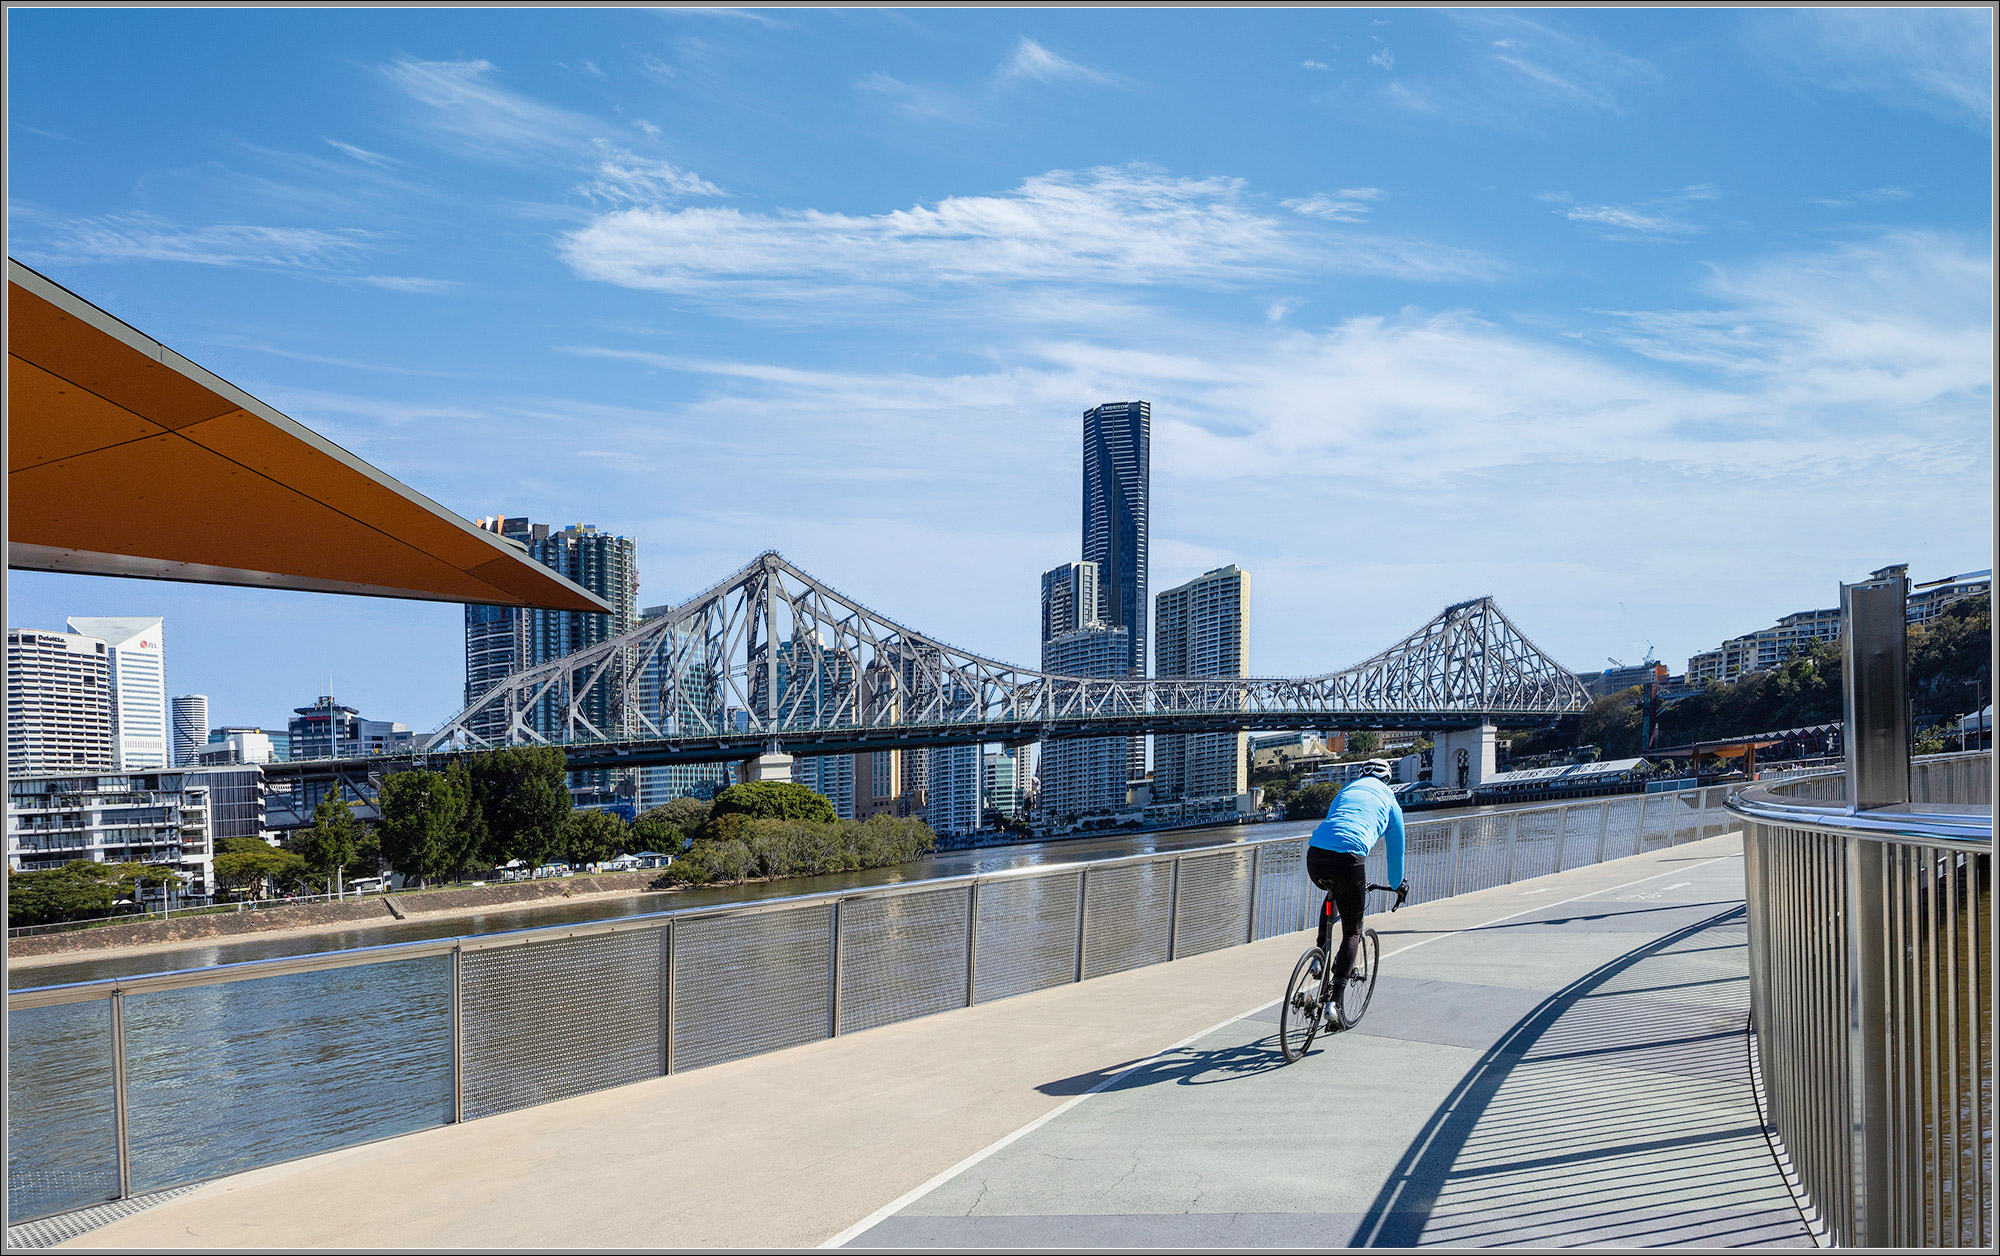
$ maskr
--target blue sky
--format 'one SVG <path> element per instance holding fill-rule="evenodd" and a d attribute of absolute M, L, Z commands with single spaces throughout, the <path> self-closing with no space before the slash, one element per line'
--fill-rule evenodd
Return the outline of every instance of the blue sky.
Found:
<path fill-rule="evenodd" d="M 1301 675 L 1354 663 L 1457 600 L 1491 592 L 1530 637 L 1579 670 L 1655 650 L 1669 664 L 1792 610 L 1835 604 L 1838 581 L 1905 560 L 1918 580 L 1991 566 L 1991 13 L 1985 10 L 567 11 L 560 10 L 9 10 L 9 252 L 459 512 L 590 522 L 637 538 L 643 605 L 681 600 L 770 547 L 887 614 L 979 652 L 1033 664 L 1039 571 L 1079 555 L 1081 411 L 1136 396 L 1154 403 L 1153 590 L 1232 561 L 1252 572 L 1252 671 Z M 53 628 L 69 614 L 164 614 L 171 689 L 209 693 L 215 723 L 270 723 L 333 684 L 368 715 L 432 728 L 458 708 L 463 616 L 458 607 L 10 572 L 10 625 Z"/>

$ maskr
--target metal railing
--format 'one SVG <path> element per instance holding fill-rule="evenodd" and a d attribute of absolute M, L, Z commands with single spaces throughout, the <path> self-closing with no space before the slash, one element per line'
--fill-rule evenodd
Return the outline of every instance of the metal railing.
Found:
<path fill-rule="evenodd" d="M 1304 875 L 1304 836 L 1067 864 L 502 933 L 412 942 L 10 992 L 8 1212 L 23 1220 L 747 1056 L 1292 932 L 1309 926 L 1321 897 Z M 1733 825 L 1721 786 L 1669 794 L 1632 795 L 1410 823 L 1405 870 L 1418 903 L 1712 836 Z M 1379 848 L 1369 877 L 1386 878 Z"/>
<path fill-rule="evenodd" d="M 1912 764 L 1910 805 L 1850 811 L 1840 774 L 1760 784 L 1732 799 L 1729 808 L 1744 817 L 1752 1007 L 1768 1126 L 1774 1131 L 1828 1237 L 1839 1246 L 1992 1246 L 1994 1240 L 1991 759 L 1986 753 L 1935 757 Z"/>

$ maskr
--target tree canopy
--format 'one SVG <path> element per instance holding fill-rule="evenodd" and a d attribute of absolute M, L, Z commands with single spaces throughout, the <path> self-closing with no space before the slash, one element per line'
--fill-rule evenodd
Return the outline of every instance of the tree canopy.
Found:
<path fill-rule="evenodd" d="M 807 787 L 791 782 L 764 781 L 733 785 L 717 794 L 710 812 L 711 821 L 735 813 L 754 819 L 784 819 L 832 822 L 839 819 L 830 801 Z"/>
<path fill-rule="evenodd" d="M 99 863 L 89 860 L 74 860 L 56 869 L 7 872 L 9 926 L 63 922 L 111 915 L 120 899 L 136 898 L 140 883 L 157 888 L 170 879 L 177 885 L 185 883 L 186 877 L 172 867 L 139 863 Z"/>
<path fill-rule="evenodd" d="M 593 808 L 573 810 L 565 822 L 563 833 L 566 860 L 574 866 L 603 862 L 625 852 L 629 844 L 631 830 L 617 814 Z"/>
<path fill-rule="evenodd" d="M 383 858 L 404 878 L 426 881 L 454 873 L 464 866 L 472 852 L 473 830 L 468 822 L 471 812 L 471 791 L 465 766 L 455 763 L 444 772 L 421 770 L 393 773 L 385 777 L 378 792 L 378 807 L 383 818 L 378 830 Z"/>
<path fill-rule="evenodd" d="M 471 828 L 479 857 L 495 867 L 516 858 L 538 866 L 562 852 L 565 823 L 574 806 L 567 785 L 566 762 L 561 748 L 552 746 L 507 747 L 477 755 L 469 761 Z"/>

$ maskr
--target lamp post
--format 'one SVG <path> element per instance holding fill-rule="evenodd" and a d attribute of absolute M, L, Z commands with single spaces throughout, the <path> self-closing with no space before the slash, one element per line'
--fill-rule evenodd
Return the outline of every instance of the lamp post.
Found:
<path fill-rule="evenodd" d="M 1965 686 L 1969 686 L 1975 688 L 1975 705 L 1972 717 L 1979 734 L 1983 740 L 1986 730 L 1984 716 L 1985 705 L 1983 701 L 1983 680 L 1974 679 L 1960 682 Z M 1961 721 L 1961 751 L 1965 751 L 1965 726 Z"/>

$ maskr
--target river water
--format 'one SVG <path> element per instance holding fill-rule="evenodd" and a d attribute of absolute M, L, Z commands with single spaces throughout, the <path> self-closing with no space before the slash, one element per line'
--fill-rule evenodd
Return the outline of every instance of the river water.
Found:
<path fill-rule="evenodd" d="M 987 872 L 1054 863 L 1090 862 L 1149 853 L 1290 836 L 1311 831 L 1312 822 L 1278 822 L 1069 839 L 943 853 L 888 867 L 825 876 L 712 888 L 679 890 L 578 902 L 525 905 L 427 921 L 416 920 L 299 935 L 221 939 L 167 950 L 36 965 L 8 970 L 8 988 L 19 989 L 395 943 L 542 927 Z"/>

